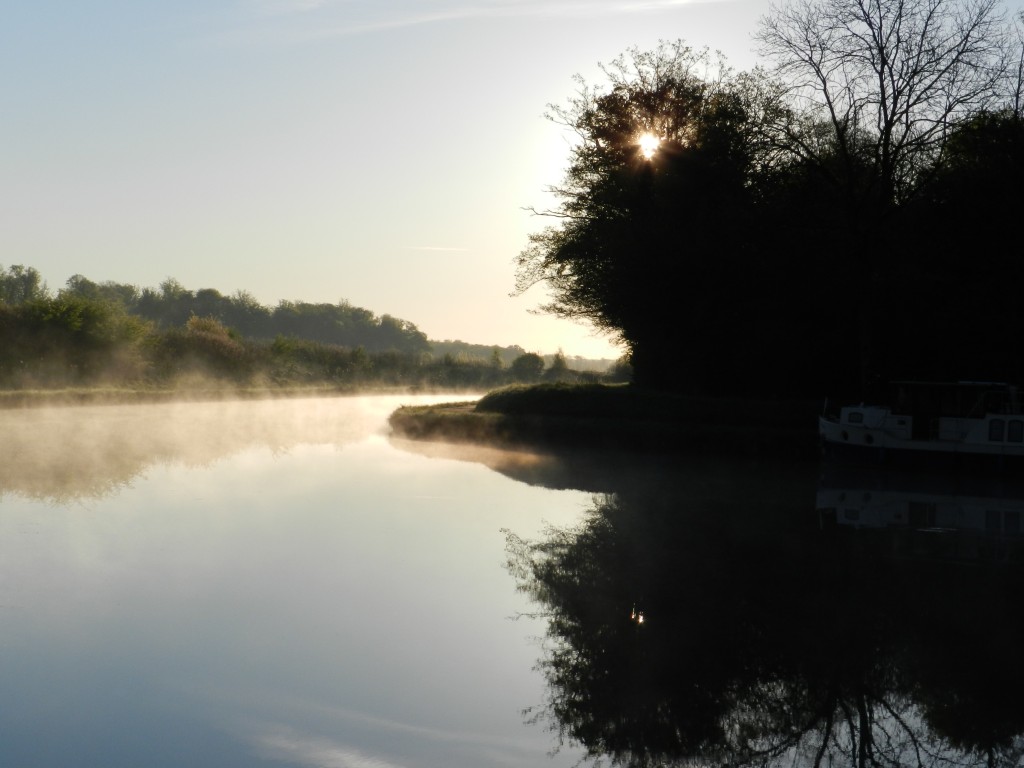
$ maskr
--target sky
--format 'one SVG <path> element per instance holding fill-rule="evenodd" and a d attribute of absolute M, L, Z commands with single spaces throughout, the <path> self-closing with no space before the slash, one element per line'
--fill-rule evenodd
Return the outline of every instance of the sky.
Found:
<path fill-rule="evenodd" d="M 634 47 L 650 49 L 666 39 L 722 51 L 737 70 L 756 64 L 752 36 L 769 0 L 85 0 L 37 0 L 6 5 L 0 18 L 0 264 L 34 266 L 54 292 L 74 274 L 153 288 L 171 276 L 190 289 L 244 290 L 269 307 L 283 300 L 352 304 L 414 322 L 428 337 L 592 357 L 618 357 L 622 352 L 588 326 L 530 312 L 546 299 L 540 288 L 514 298 L 515 257 L 547 222 L 525 209 L 551 204 L 544 188 L 560 181 L 568 156 L 568 135 L 543 117 L 548 103 L 564 104 L 573 93 L 575 73 L 600 83 L 599 65 Z"/>

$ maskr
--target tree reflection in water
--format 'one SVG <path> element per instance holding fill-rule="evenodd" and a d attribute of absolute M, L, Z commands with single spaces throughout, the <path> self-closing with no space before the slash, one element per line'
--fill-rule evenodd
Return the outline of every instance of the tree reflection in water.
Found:
<path fill-rule="evenodd" d="M 540 668 L 547 681 L 547 700 L 528 715 L 551 726 L 561 742 L 580 744 L 598 763 L 602 757 L 616 765 L 903 766 L 1016 765 L 1024 752 L 1024 617 L 1024 572 L 1012 564 L 894 556 L 887 532 L 822 527 L 814 511 L 814 473 L 773 467 L 686 467 L 651 475 L 596 498 L 583 523 L 570 530 L 552 530 L 533 542 L 508 533 L 509 569 L 549 622 Z"/>

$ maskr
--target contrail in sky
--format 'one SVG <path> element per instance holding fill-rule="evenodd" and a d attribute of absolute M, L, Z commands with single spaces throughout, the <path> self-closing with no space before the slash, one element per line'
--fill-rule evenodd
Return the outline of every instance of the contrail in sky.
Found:
<path fill-rule="evenodd" d="M 419 2 L 397 3 L 386 6 L 376 3 L 329 0 L 257 0 L 254 6 L 260 16 L 290 16 L 305 15 L 318 21 L 316 28 L 289 31 L 293 41 L 349 36 L 402 28 L 454 21 L 477 19 L 527 17 L 568 17 L 593 18 L 655 12 L 718 0 L 551 0 L 547 2 L 535 0 L 493 0 L 474 3 L 451 4 L 440 1 L 429 3 Z"/>

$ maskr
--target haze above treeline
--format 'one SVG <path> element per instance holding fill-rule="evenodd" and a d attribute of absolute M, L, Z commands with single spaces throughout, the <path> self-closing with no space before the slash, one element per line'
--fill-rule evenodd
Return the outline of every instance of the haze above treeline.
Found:
<path fill-rule="evenodd" d="M 214 289 L 191 290 L 169 277 L 156 289 L 109 281 L 97 282 L 76 274 L 59 291 L 51 292 L 36 269 L 22 265 L 0 266 L 0 387 L 7 389 L 91 386 L 179 386 L 220 382 L 240 386 L 323 386 L 347 388 L 402 386 L 437 388 L 486 388 L 514 382 L 549 380 L 598 380 L 613 361 L 568 358 L 561 352 L 545 357 L 515 345 L 499 347 L 449 340 L 431 341 L 414 323 L 339 301 L 335 304 L 282 301 L 271 309 L 242 289 L 227 297 Z M 619 365 L 614 375 L 628 377 Z"/>

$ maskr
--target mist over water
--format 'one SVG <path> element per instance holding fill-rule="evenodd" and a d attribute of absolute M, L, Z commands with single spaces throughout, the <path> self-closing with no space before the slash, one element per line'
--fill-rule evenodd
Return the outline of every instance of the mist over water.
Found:
<path fill-rule="evenodd" d="M 4 440 L 0 484 L 0 764 L 42 766 L 485 766 L 570 765 L 579 757 L 569 750 L 550 760 L 551 734 L 523 723 L 521 711 L 543 699 L 543 682 L 532 670 L 543 625 L 528 618 L 509 620 L 529 607 L 504 568 L 504 527 L 537 534 L 548 524 L 572 525 L 590 497 L 579 491 L 555 491 L 518 483 L 480 464 L 400 450 L 387 438 L 386 417 L 397 406 L 453 398 L 383 397 L 38 409 L 0 412 Z"/>
<path fill-rule="evenodd" d="M 389 396 L 166 403 L 157 405 L 104 405 L 0 409 L 0 431 L 5 437 L 0 449 L 0 493 L 54 500 L 108 495 L 125 486 L 149 468 L 161 464 L 203 467 L 243 451 L 267 450 L 274 454 L 285 453 L 301 445 L 342 446 L 385 433 L 387 414 L 414 399 L 409 396 Z M 463 395 L 415 396 L 415 402 L 424 403 L 470 399 Z"/>

